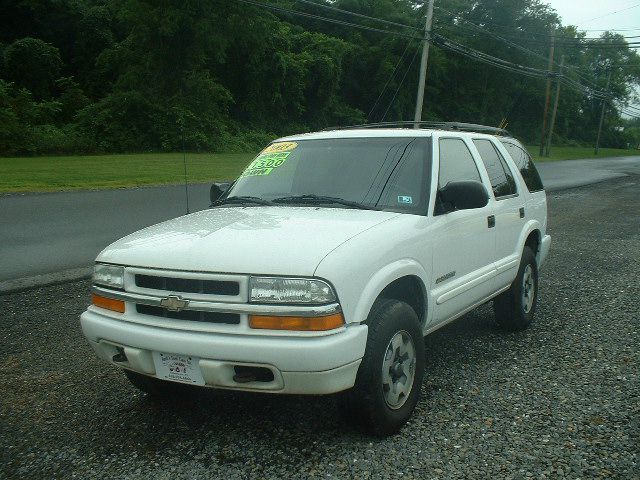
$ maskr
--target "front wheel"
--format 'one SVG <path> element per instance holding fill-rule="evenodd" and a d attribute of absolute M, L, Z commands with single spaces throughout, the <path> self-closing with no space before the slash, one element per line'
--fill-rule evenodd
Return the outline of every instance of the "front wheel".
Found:
<path fill-rule="evenodd" d="M 509 289 L 494 299 L 494 311 L 497 324 L 502 327 L 508 330 L 522 330 L 528 327 L 532 323 L 537 303 L 538 281 L 538 274 L 537 263 L 535 255 L 530 247 L 524 247 L 518 274 Z"/>
<path fill-rule="evenodd" d="M 416 312 L 407 304 L 398 300 L 383 299 L 376 302 L 367 321 L 369 328 L 365 355 L 359 368 L 354 388 L 343 395 L 341 405 L 346 417 L 351 420 L 355 420 L 371 433 L 377 436 L 385 436 L 397 432 L 409 419 L 418 401 L 424 370 L 424 341 Z"/>

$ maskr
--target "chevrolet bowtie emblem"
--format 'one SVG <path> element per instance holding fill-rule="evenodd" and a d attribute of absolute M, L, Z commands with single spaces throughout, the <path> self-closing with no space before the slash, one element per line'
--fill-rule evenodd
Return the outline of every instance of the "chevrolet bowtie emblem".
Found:
<path fill-rule="evenodd" d="M 161 306 L 169 311 L 178 312 L 184 309 L 188 305 L 189 301 L 181 298 L 180 296 L 172 295 L 167 296 L 169 297 L 163 298 L 160 302 Z"/>

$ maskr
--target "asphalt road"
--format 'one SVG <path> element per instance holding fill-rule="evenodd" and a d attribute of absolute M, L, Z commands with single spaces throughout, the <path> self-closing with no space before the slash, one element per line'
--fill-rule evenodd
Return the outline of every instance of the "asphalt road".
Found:
<path fill-rule="evenodd" d="M 59 193 L 13 195 L 0 196 L 0 292 L 17 283 L 11 280 L 44 275 L 36 279 L 27 278 L 25 285 L 32 281 L 38 285 L 59 277 L 59 271 L 66 270 L 71 278 L 85 273 L 99 251 L 114 240 L 146 226 L 184 214 L 186 210 L 186 198 L 183 185 L 145 188 Z M 548 190 L 588 184 L 633 173 L 640 174 L 640 156 L 632 157 L 541 163 L 538 168 Z M 196 184 L 189 187 L 189 200 L 191 212 L 208 206 L 209 185 Z"/>
<path fill-rule="evenodd" d="M 185 186 L 164 186 L 146 188 L 31 194 L 0 196 L 0 281 L 46 274 L 90 266 L 99 251 L 113 241 L 139 229 L 186 213 Z M 191 212 L 208 207 L 209 186 L 200 184 L 189 185 L 189 204 Z"/>
<path fill-rule="evenodd" d="M 205 390 L 195 396 L 154 403 L 130 386 L 118 369 L 96 359 L 80 333 L 78 317 L 88 302 L 90 283 L 86 280 L 0 296 L 2 323 L 0 334 L 0 478 L 165 479 L 335 478 L 382 479 L 545 479 L 640 478 L 640 323 L 639 283 L 640 259 L 640 175 L 549 194 L 549 229 L 554 238 L 551 253 L 541 274 L 539 303 L 534 324 L 526 332 L 506 333 L 494 326 L 491 306 L 483 306 L 426 338 L 427 368 L 420 401 L 411 422 L 397 435 L 383 440 L 369 438 L 339 419 L 335 397 L 290 397 L 242 394 Z"/>

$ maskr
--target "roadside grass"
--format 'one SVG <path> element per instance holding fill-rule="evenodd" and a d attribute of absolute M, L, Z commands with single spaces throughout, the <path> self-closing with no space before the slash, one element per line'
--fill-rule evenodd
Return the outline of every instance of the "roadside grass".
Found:
<path fill-rule="evenodd" d="M 0 158 L 0 193 L 12 192 L 60 191 L 67 190 L 117 188 L 169 184 L 178 184 L 184 182 L 183 154 L 179 153 L 98 155 L 84 156 L 16 157 Z M 190 183 L 232 179 L 238 176 L 255 154 L 186 154 L 187 178 Z"/>
<path fill-rule="evenodd" d="M 551 155 L 548 157 L 540 157 L 539 152 L 539 146 L 527 146 L 528 151 L 536 162 L 541 162 L 563 160 L 588 159 L 595 158 L 615 157 L 626 156 L 640 156 L 640 150 L 619 149 L 607 148 L 600 148 L 598 156 L 594 156 L 594 147 L 551 147 Z"/>
<path fill-rule="evenodd" d="M 36 192 L 135 187 L 168 184 L 178 184 L 184 181 L 183 157 L 182 153 L 149 153 L 138 154 L 31 157 L 8 157 L 0 158 L 0 193 L 19 192 Z M 187 178 L 190 183 L 235 179 L 255 154 L 194 154 L 188 153 L 186 157 L 187 163 Z M 530 153 L 537 162 L 590 158 L 594 158 L 593 149 L 589 147 L 552 147 L 552 155 L 548 158 L 539 158 L 537 146 L 527 146 Z M 610 157 L 640 155 L 640 151 L 602 148 L 598 157 Z"/>

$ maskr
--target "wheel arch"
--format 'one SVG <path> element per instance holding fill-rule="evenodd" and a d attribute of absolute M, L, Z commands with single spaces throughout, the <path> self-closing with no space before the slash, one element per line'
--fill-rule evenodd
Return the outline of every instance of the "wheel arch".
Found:
<path fill-rule="evenodd" d="M 521 251 L 526 247 L 530 247 L 533 252 L 536 259 L 537 266 L 539 269 L 541 262 L 541 256 L 542 234 L 538 225 L 533 228 L 529 229 L 520 250 Z"/>
<path fill-rule="evenodd" d="M 540 265 L 540 258 L 542 238 L 542 231 L 540 223 L 537 221 L 530 221 L 524 228 L 520 238 L 518 251 L 520 257 L 524 248 L 528 246 L 532 249 L 537 261 L 538 265 Z"/>
<path fill-rule="evenodd" d="M 360 321 L 365 322 L 376 300 L 380 298 L 390 298 L 405 302 L 413 308 L 419 318 L 422 329 L 428 323 L 430 302 L 428 297 L 427 282 L 428 277 L 425 271 L 416 261 L 406 259 L 393 263 L 376 273 L 367 284 L 355 311 L 356 318 L 363 319 Z"/>

